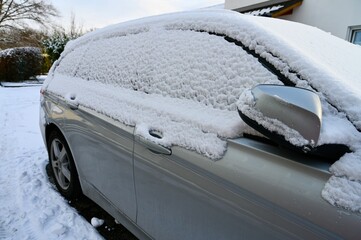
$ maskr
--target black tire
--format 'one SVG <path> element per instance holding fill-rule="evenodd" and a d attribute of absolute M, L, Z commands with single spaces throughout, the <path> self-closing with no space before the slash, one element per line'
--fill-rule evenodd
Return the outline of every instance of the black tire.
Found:
<path fill-rule="evenodd" d="M 82 193 L 80 185 L 79 180 L 78 174 L 74 162 L 74 160 L 68 145 L 64 137 L 57 131 L 53 130 L 49 135 L 47 142 L 48 153 L 49 159 L 49 163 L 51 170 L 51 174 L 54 179 L 55 184 L 58 190 L 63 196 L 69 200 L 75 199 L 81 197 Z"/>

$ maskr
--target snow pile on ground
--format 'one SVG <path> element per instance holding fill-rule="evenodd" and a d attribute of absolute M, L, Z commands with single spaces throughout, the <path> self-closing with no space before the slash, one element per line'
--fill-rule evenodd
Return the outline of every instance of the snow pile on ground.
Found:
<path fill-rule="evenodd" d="M 229 125 L 222 124 L 217 127 L 218 121 L 212 122 L 217 110 L 236 112 L 236 103 L 241 94 L 259 83 L 281 83 L 276 77 L 268 72 L 252 57 L 246 54 L 242 48 L 226 41 L 221 35 L 226 35 L 242 43 L 245 47 L 257 53 L 297 86 L 316 90 L 322 101 L 324 118 L 321 131 L 320 143 L 340 143 L 349 146 L 355 153 L 346 155 L 331 168 L 334 177 L 329 181 L 323 193 L 323 197 L 332 203 L 354 210 L 361 211 L 360 197 L 352 198 L 349 185 L 361 190 L 361 182 L 354 177 L 354 172 L 361 173 L 359 153 L 361 149 L 361 137 L 356 128 L 361 129 L 361 68 L 359 63 L 361 48 L 334 37 L 315 28 L 280 20 L 248 16 L 228 11 L 210 10 L 153 17 L 111 26 L 88 34 L 68 44 L 59 61 L 53 65 L 52 72 L 56 76 L 50 75 L 46 83 L 50 82 L 49 91 L 64 96 L 75 95 L 78 102 L 130 125 L 136 125 L 137 133 L 145 137 L 154 126 L 163 130 L 164 138 L 160 143 L 166 145 L 180 145 L 197 151 L 215 159 L 221 157 L 226 148 L 224 138 L 240 136 L 242 131 L 250 131 L 240 119 Z M 204 105 L 202 109 L 195 107 L 198 111 L 193 114 L 207 120 L 196 122 L 186 114 L 189 110 L 185 106 L 193 106 L 188 100 Z M 108 102 L 104 100 L 97 88 L 102 89 L 107 83 Z M 171 98 L 178 98 L 188 103 L 172 102 Z M 232 113 L 222 112 L 224 122 Z M 134 94 L 135 98 L 129 97 L 122 87 Z M 149 105 L 138 105 L 141 98 Z M 158 123 L 160 111 L 163 120 Z M 167 131 L 180 133 L 175 136 Z M 345 181 L 349 184 L 338 184 Z M 192 37 L 197 41 L 189 41 Z"/>
<path fill-rule="evenodd" d="M 40 132 L 38 116 L 40 87 L 28 87 L 24 88 L 0 88 L 0 187 L 0 239 L 98 239 L 102 239 L 91 225 L 74 210 L 67 203 L 49 183 L 45 169 L 48 159 L 46 151 Z"/>

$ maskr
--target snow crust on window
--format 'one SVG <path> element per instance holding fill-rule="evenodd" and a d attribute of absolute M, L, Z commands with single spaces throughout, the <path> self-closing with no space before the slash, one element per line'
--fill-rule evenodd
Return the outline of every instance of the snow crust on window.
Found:
<path fill-rule="evenodd" d="M 349 146 L 353 152 L 345 155 L 330 168 L 333 175 L 321 195 L 332 204 L 361 212 L 361 196 L 352 194 L 361 190 L 360 178 L 361 172 L 361 136 L 355 127 L 361 129 L 361 68 L 360 64 L 361 48 L 346 42 L 316 28 L 280 20 L 248 16 L 224 10 L 208 10 L 158 16 L 111 26 L 88 34 L 68 44 L 60 59 L 58 68 L 54 67 L 46 82 L 45 87 L 50 83 L 49 91 L 65 96 L 75 91 L 78 102 L 127 124 L 136 126 L 136 133 L 148 139 L 149 130 L 157 128 L 163 132 L 164 138 L 156 141 L 166 146 L 177 145 L 192 149 L 213 159 L 221 158 L 226 149 L 226 138 L 237 137 L 250 130 L 240 119 L 236 110 L 238 97 L 259 83 L 282 84 L 276 77 L 265 70 L 257 60 L 249 55 L 240 47 L 226 41 L 220 36 L 211 35 L 206 32 L 229 36 L 260 55 L 297 86 L 316 90 L 322 102 L 323 118 L 319 145 L 326 143 L 340 143 Z"/>
<path fill-rule="evenodd" d="M 236 102 L 243 90 L 262 82 L 282 84 L 276 77 L 260 65 L 256 59 L 234 44 L 228 42 L 222 37 L 211 35 L 207 33 L 164 29 L 125 36 L 109 38 L 92 42 L 73 51 L 62 61 L 57 70 L 61 74 L 122 87 L 151 94 L 157 94 L 176 98 L 189 99 L 220 109 L 236 110 Z M 79 63 L 78 58 L 87 47 L 86 55 Z"/>
<path fill-rule="evenodd" d="M 90 42 L 85 46 L 78 47 L 64 58 L 56 69 L 54 80 L 47 89 L 72 101 L 70 96 L 75 97 L 77 102 L 129 125 L 136 126 L 136 134 L 168 147 L 174 145 L 181 146 L 198 152 L 214 160 L 221 158 L 226 150 L 226 139 L 240 137 L 246 131 L 253 131 L 239 118 L 236 103 L 241 93 L 246 89 L 251 88 L 260 83 L 282 84 L 276 77 L 268 71 L 253 57 L 249 55 L 241 48 L 232 43 L 227 42 L 224 38 L 200 32 L 173 30 L 156 30 L 126 36 L 116 37 Z M 163 133 L 163 139 L 152 138 L 149 134 L 149 130 L 156 130 Z M 84 59 L 78 56 L 85 55 Z"/>

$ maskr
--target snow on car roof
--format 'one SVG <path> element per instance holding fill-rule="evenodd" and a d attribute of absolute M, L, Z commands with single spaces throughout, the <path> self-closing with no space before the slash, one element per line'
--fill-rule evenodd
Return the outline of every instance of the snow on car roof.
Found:
<path fill-rule="evenodd" d="M 68 44 L 59 61 L 54 64 L 45 85 L 50 84 L 48 90 L 65 97 L 76 90 L 78 102 L 127 124 L 136 126 L 136 133 L 148 138 L 148 128 L 156 127 L 163 131 L 164 137 L 159 143 L 167 146 L 178 145 L 198 152 L 214 159 L 221 158 L 226 150 L 226 138 L 234 138 L 252 130 L 244 124 L 238 116 L 236 109 L 237 98 L 243 93 L 259 83 L 269 83 L 282 84 L 277 77 L 264 69 L 259 62 L 236 45 L 224 44 L 216 37 L 225 35 L 239 42 L 265 59 L 297 86 L 316 90 L 321 98 L 323 109 L 323 120 L 319 144 L 338 143 L 348 145 L 353 152 L 346 154 L 330 168 L 333 175 L 321 195 L 331 203 L 356 211 L 361 211 L 360 195 L 351 197 L 350 192 L 361 192 L 361 135 L 355 128 L 361 129 L 361 68 L 359 60 L 361 56 L 361 47 L 353 45 L 313 27 L 281 20 L 243 15 L 225 10 L 203 10 L 152 17 L 110 26 L 90 33 Z M 156 50 L 143 53 L 138 51 L 133 43 L 143 41 L 143 45 Z M 182 52 L 187 61 L 173 53 L 174 46 L 181 46 L 180 42 L 186 43 Z M 190 32 L 178 30 L 190 30 L 199 32 L 197 42 L 188 41 Z M 163 59 L 162 68 L 155 71 L 152 64 L 153 59 Z M 241 58 L 247 59 L 248 67 L 237 64 Z M 133 72 L 132 67 L 140 65 L 144 68 L 138 72 Z M 116 54 L 121 50 L 128 50 L 129 56 Z M 119 43 L 124 35 L 133 41 Z M 104 52 L 107 46 L 113 47 L 112 51 Z M 88 59 L 81 58 L 86 53 L 90 55 Z M 202 51 L 203 47 L 213 51 Z M 171 42 L 164 42 L 168 37 Z M 195 69 L 201 69 L 198 73 Z"/>

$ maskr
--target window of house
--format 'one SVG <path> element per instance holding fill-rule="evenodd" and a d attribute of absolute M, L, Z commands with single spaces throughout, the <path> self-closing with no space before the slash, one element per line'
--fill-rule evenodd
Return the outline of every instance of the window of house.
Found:
<path fill-rule="evenodd" d="M 350 26 L 348 30 L 348 40 L 353 43 L 356 44 L 361 45 L 361 25 L 357 25 L 359 26 Z"/>
<path fill-rule="evenodd" d="M 361 28 L 360 30 L 354 31 L 352 39 L 352 42 L 356 44 L 361 45 Z"/>

